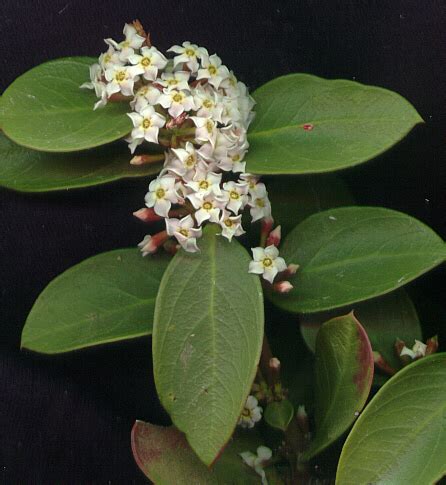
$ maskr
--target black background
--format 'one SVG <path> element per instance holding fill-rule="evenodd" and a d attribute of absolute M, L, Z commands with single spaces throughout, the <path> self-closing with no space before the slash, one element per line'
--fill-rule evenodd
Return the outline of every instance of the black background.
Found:
<path fill-rule="evenodd" d="M 124 23 L 138 17 L 152 34 L 152 41 L 160 50 L 189 39 L 217 53 L 251 89 L 287 72 L 307 72 L 330 78 L 346 78 L 395 90 L 411 101 L 427 123 L 415 129 L 405 140 L 385 155 L 361 167 L 343 172 L 360 202 L 398 209 L 416 216 L 446 237 L 446 169 L 444 164 L 445 114 L 444 38 L 445 4 L 441 1 L 326 1 L 308 0 L 284 1 L 123 1 L 61 0 L 20 1 L 0 0 L 0 92 L 20 74 L 45 60 L 70 55 L 97 55 L 106 48 L 101 39 L 107 37 L 120 38 Z M 130 213 L 142 206 L 147 182 L 133 179 L 97 188 L 46 195 L 26 195 L 0 189 L 0 484 L 24 483 L 146 483 L 130 456 L 129 433 L 135 418 L 166 424 L 167 419 L 154 395 L 149 339 L 53 358 L 44 358 L 19 352 L 20 335 L 26 316 L 38 294 L 54 276 L 89 256 L 114 248 L 134 246 L 147 231 Z M 427 336 L 439 331 L 444 340 L 444 268 L 437 269 L 410 288 L 426 327 Z"/>

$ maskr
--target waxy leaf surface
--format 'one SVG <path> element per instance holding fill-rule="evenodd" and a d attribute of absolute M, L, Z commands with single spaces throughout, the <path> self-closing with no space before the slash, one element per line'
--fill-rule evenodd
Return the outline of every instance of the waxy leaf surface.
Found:
<path fill-rule="evenodd" d="M 170 415 L 175 426 L 185 433 L 188 441 L 201 460 L 208 466 L 214 461 L 232 434 L 248 396 L 256 371 L 262 345 L 264 320 L 262 291 L 258 277 L 247 272 L 250 257 L 242 246 L 234 239 L 231 243 L 218 234 L 221 230 L 210 224 L 199 241 L 200 253 L 187 253 L 180 250 L 170 264 L 163 277 L 156 303 L 153 337 L 153 352 L 155 383 L 162 403 Z"/>
<path fill-rule="evenodd" d="M 322 451 L 331 444 L 345 432 L 354 421 L 365 404 L 372 384 L 374 365 L 372 350 L 366 333 L 352 313 L 347 315 L 330 320 L 322 325 L 316 341 L 315 382 L 315 410 L 316 434 L 308 449 L 304 454 L 303 459 L 308 460 Z"/>
<path fill-rule="evenodd" d="M 172 427 L 163 427 L 137 421 L 133 427 L 131 439 L 133 454 L 138 465 L 145 475 L 153 482 L 158 485 L 169 485 L 187 482 L 193 484 L 207 485 L 222 484 L 260 484 L 260 477 L 254 471 L 243 463 L 239 453 L 245 451 L 256 452 L 256 448 L 261 444 L 255 434 L 249 433 L 240 433 L 228 444 L 222 455 L 211 469 L 202 463 L 187 442 L 183 433 Z"/>
<path fill-rule="evenodd" d="M 159 172 L 162 164 L 152 164 L 139 167 L 130 165 L 130 153 L 127 146 L 115 144 L 91 150 L 67 154 L 48 153 L 32 150 L 16 144 L 0 133 L 0 186 L 23 192 L 40 192 L 78 188 L 102 184 L 123 178 L 146 176 Z"/>
<path fill-rule="evenodd" d="M 403 213 L 378 207 L 346 207 L 329 210 L 312 215 L 300 224 L 287 236 L 281 249 L 281 254 L 287 262 L 299 264 L 300 268 L 291 280 L 294 289 L 286 295 L 272 295 L 273 302 L 288 311 L 303 313 L 311 313 L 340 307 L 385 294 L 409 282 L 443 262 L 446 256 L 446 246 L 440 237 L 421 222 Z"/>
<path fill-rule="evenodd" d="M 294 415 L 294 408 L 292 404 L 289 400 L 285 399 L 281 401 L 275 401 L 268 404 L 265 409 L 264 418 L 267 424 L 269 424 L 271 427 L 286 431 L 287 428 Z"/>
<path fill-rule="evenodd" d="M 417 124 L 423 121 L 413 106 L 398 94 L 381 88 L 346 80 L 328 80 L 306 74 L 291 74 L 274 79 L 257 89 L 253 94 L 256 104 L 255 109 L 256 115 L 249 132 L 250 149 L 247 158 L 247 171 L 260 174 L 295 174 L 327 172 L 349 167 L 366 161 L 380 154 L 398 142 Z"/>
<path fill-rule="evenodd" d="M 384 384 L 368 405 L 355 424 L 344 445 L 338 466 L 336 481 L 338 485 L 376 484 L 407 485 L 423 485 L 437 483 L 446 473 L 446 354 L 442 353 L 423 358 L 407 366 Z"/>
<path fill-rule="evenodd" d="M 404 289 L 400 289 L 384 296 L 332 311 L 319 314 L 302 315 L 300 319 L 300 327 L 302 335 L 310 349 L 314 352 L 317 333 L 321 325 L 325 321 L 353 310 L 356 316 L 366 331 L 374 351 L 378 351 L 389 364 L 397 370 L 402 364 L 395 353 L 394 346 L 397 337 L 405 342 L 411 348 L 415 339 L 422 340 L 422 334 L 421 327 L 415 307 Z"/>
<path fill-rule="evenodd" d="M 126 114 L 130 109 L 127 102 L 108 103 L 103 109 L 92 110 L 97 99 L 93 91 L 86 89 L 80 89 L 80 85 L 90 80 L 89 66 L 97 60 L 87 57 L 68 57 L 47 62 L 31 69 L 16 79 L 3 93 L 1 107 L 2 128 L 5 134 L 18 144 L 37 150 L 53 152 L 63 152 L 76 151 L 102 145 L 123 137 L 131 131 L 133 125 Z"/>
<path fill-rule="evenodd" d="M 22 335 L 21 347 L 32 351 L 49 354 L 60 353 L 97 345 L 149 335 L 152 330 L 155 300 L 162 275 L 168 263 L 168 259 L 152 257 L 143 259 L 138 249 L 122 249 L 101 254 L 90 258 L 69 269 L 50 282 L 37 299 L 27 319 Z"/>

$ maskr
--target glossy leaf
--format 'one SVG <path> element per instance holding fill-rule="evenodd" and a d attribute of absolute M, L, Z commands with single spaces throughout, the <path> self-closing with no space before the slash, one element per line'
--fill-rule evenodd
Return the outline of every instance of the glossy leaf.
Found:
<path fill-rule="evenodd" d="M 31 150 L 16 144 L 0 133 L 0 185 L 14 190 L 26 192 L 41 192 L 76 188 L 102 184 L 123 178 L 146 176 L 159 172 L 162 167 L 161 163 L 137 167 L 129 164 L 130 153 L 125 145 L 112 145 L 86 151 L 67 154 L 54 154 Z"/>
<path fill-rule="evenodd" d="M 273 302 L 290 312 L 311 313 L 340 307 L 385 294 L 409 282 L 443 262 L 446 256 L 446 246 L 439 236 L 421 222 L 405 214 L 387 209 L 375 207 L 346 207 L 326 211 L 312 215 L 294 229 L 286 238 L 281 248 L 281 254 L 288 263 L 300 264 L 299 272 L 291 279 L 294 289 L 286 295 L 272 295 Z"/>
<path fill-rule="evenodd" d="M 411 347 L 415 339 L 422 340 L 422 332 L 418 316 L 415 307 L 404 289 L 401 289 L 381 297 L 332 311 L 318 314 L 303 315 L 300 320 L 300 326 L 301 332 L 309 348 L 314 352 L 317 333 L 321 325 L 325 321 L 353 310 L 356 316 L 366 331 L 374 351 L 378 351 L 389 364 L 397 370 L 402 364 L 394 352 L 394 345 L 397 338 L 404 341 Z"/>
<path fill-rule="evenodd" d="M 162 403 L 170 415 L 175 426 L 185 433 L 190 445 L 205 464 L 210 465 L 216 458 L 229 439 L 237 423 L 255 376 L 263 339 L 263 299 L 259 278 L 247 271 L 250 259 L 244 248 L 235 240 L 230 243 L 219 235 L 219 227 L 208 225 L 200 242 L 201 253 L 187 253 L 180 250 L 170 264 L 163 277 L 156 303 L 153 337 L 153 354 L 155 382 Z"/>
<path fill-rule="evenodd" d="M 93 91 L 80 89 L 80 85 L 89 80 L 89 66 L 97 60 L 87 57 L 68 57 L 47 62 L 32 69 L 20 76 L 7 88 L 2 97 L 2 116 L 4 133 L 15 142 L 26 147 L 38 150 L 53 152 L 70 152 L 95 147 L 120 139 L 131 131 L 132 125 L 126 114 L 130 110 L 127 102 L 109 103 L 102 109 L 92 110 L 97 99 Z"/>
<path fill-rule="evenodd" d="M 365 483 L 401 485 L 421 485 L 437 483 L 446 473 L 446 428 L 445 424 L 446 410 L 446 354 L 442 353 L 423 358 L 409 365 L 395 375 L 379 390 L 355 424 L 344 445 L 338 466 L 336 484 L 343 485 Z"/>
<path fill-rule="evenodd" d="M 374 366 L 372 350 L 366 333 L 352 313 L 347 315 L 330 320 L 322 325 L 317 337 L 316 346 L 315 379 L 315 410 L 316 434 L 308 449 L 304 454 L 303 459 L 308 460 L 322 451 L 336 440 L 350 427 L 365 404 L 372 384 Z"/>
<path fill-rule="evenodd" d="M 292 404 L 289 400 L 285 399 L 281 401 L 275 401 L 268 404 L 265 409 L 264 418 L 267 424 L 274 428 L 284 431 L 286 430 L 294 415 L 294 408 Z"/>
<path fill-rule="evenodd" d="M 167 265 L 168 260 L 163 258 L 143 258 L 137 249 L 122 249 L 104 253 L 90 258 L 67 270 L 52 281 L 38 297 L 27 319 L 22 335 L 21 347 L 32 351 L 49 354 L 61 353 L 92 346 L 149 335 L 152 329 L 155 300 L 163 272 Z"/>
<path fill-rule="evenodd" d="M 247 170 L 252 173 L 265 174 L 295 174 L 328 172 L 356 165 L 377 156 L 398 142 L 417 124 L 423 121 L 412 105 L 399 95 L 388 90 L 347 80 L 328 80 L 306 74 L 291 74 L 274 79 L 259 88 L 253 93 L 256 104 L 256 115 L 249 132 L 250 149 L 247 158 Z"/>
<path fill-rule="evenodd" d="M 190 447 L 183 433 L 172 427 L 163 427 L 137 421 L 132 430 L 131 439 L 133 454 L 138 466 L 149 479 L 157 485 L 167 485 L 183 483 L 186 477 L 188 482 L 201 485 L 228 484 L 260 484 L 260 478 L 254 471 L 243 463 L 239 453 L 245 451 L 256 452 L 256 448 L 261 444 L 256 434 L 248 433 L 239 433 L 227 446 L 219 459 L 211 469 L 204 465 Z"/>

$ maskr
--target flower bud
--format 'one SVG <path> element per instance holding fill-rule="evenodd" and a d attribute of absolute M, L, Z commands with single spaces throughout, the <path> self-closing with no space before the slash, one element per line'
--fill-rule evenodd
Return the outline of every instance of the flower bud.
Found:
<path fill-rule="evenodd" d="M 278 247 L 280 243 L 281 239 L 281 226 L 279 225 L 272 231 L 270 233 L 268 237 L 266 242 L 266 246 L 274 245 L 274 246 Z"/>
<path fill-rule="evenodd" d="M 143 208 L 139 210 L 134 212 L 133 211 L 133 215 L 142 221 L 147 223 L 159 221 L 163 219 L 162 217 L 156 214 L 152 208 Z"/>
<path fill-rule="evenodd" d="M 273 291 L 279 293 L 284 294 L 289 292 L 293 289 L 293 285 L 288 281 L 280 281 L 273 284 Z"/>

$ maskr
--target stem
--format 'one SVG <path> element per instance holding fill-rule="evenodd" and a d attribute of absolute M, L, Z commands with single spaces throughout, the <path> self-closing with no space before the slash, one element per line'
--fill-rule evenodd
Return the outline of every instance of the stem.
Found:
<path fill-rule="evenodd" d="M 266 334 L 264 336 L 259 366 L 262 374 L 268 384 L 272 389 L 276 383 L 276 377 L 272 371 L 270 364 L 270 360 L 273 356 Z"/>

